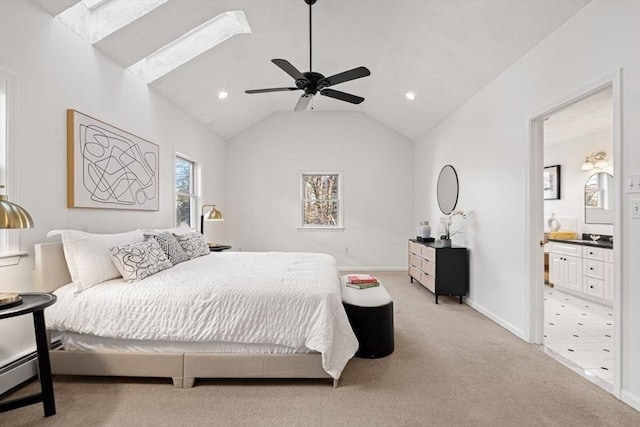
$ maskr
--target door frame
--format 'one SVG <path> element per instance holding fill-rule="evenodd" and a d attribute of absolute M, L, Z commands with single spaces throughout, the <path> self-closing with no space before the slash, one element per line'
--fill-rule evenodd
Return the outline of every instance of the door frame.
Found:
<path fill-rule="evenodd" d="M 544 344 L 544 287 L 539 285 L 544 283 L 543 269 L 544 263 L 544 252 L 541 244 L 544 234 L 543 173 L 544 161 L 543 124 L 545 117 L 589 96 L 608 85 L 612 86 L 613 129 L 613 162 L 615 191 L 613 233 L 615 237 L 614 254 L 613 289 L 614 351 L 614 369 L 613 394 L 620 399 L 621 388 L 622 346 L 621 323 L 622 314 L 621 295 L 622 248 L 625 237 L 621 232 L 622 216 L 622 189 L 624 172 L 622 168 L 621 154 L 622 150 L 621 131 L 621 68 L 614 71 L 560 99 L 530 115 L 527 120 L 528 140 L 526 190 L 526 209 L 525 213 L 526 241 L 525 257 L 528 274 L 528 285 L 525 293 L 528 325 L 527 340 L 533 344 Z"/>

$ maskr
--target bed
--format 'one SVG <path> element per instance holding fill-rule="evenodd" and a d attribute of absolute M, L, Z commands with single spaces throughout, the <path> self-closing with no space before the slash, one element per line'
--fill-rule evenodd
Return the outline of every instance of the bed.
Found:
<path fill-rule="evenodd" d="M 122 277 L 103 281 L 79 292 L 70 272 L 69 253 L 65 253 L 62 242 L 36 244 L 34 280 L 38 290 L 56 293 L 58 302 L 46 310 L 47 328 L 61 339 L 62 345 L 50 352 L 53 374 L 152 377 L 169 377 L 177 388 L 191 388 L 196 378 L 332 378 L 335 388 L 347 362 L 356 352 L 358 345 L 341 303 L 339 275 L 333 257 L 324 254 L 284 253 L 217 252 L 183 262 L 135 283 L 127 283 Z"/>

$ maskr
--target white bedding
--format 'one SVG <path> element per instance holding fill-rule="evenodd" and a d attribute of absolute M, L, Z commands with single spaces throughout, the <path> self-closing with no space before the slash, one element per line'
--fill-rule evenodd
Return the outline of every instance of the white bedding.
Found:
<path fill-rule="evenodd" d="M 336 380 L 349 359 L 354 355 L 358 345 L 341 303 L 340 282 L 334 257 L 323 254 L 266 252 L 262 253 L 238 252 L 223 252 L 201 257 L 182 263 L 135 283 L 127 283 L 120 279 L 110 280 L 76 294 L 76 286 L 63 286 L 56 291 L 58 302 L 46 310 L 47 327 L 54 330 L 116 339 L 184 342 L 214 341 L 253 344 L 274 344 L 295 349 L 316 351 L 322 354 L 323 369 Z"/>

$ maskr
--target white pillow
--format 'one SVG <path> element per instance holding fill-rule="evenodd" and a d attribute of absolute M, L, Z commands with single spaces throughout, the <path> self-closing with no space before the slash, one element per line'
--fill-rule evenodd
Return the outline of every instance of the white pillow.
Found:
<path fill-rule="evenodd" d="M 120 277 L 121 275 L 111 258 L 109 249 L 114 246 L 120 246 L 143 241 L 143 234 L 141 229 L 123 233 L 111 234 L 94 234 L 73 230 L 52 230 L 46 236 L 61 235 L 66 260 L 72 280 L 76 285 L 79 292 L 104 281 Z"/>
<path fill-rule="evenodd" d="M 150 239 L 129 245 L 112 247 L 110 251 L 113 261 L 125 280 L 129 282 L 138 281 L 169 268 L 173 266 L 158 242 L 154 239 Z"/>

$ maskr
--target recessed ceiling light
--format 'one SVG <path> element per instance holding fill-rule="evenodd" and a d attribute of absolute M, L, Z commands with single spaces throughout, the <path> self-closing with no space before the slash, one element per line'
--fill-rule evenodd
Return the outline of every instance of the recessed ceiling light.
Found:
<path fill-rule="evenodd" d="M 405 96 L 407 99 L 412 101 L 415 100 L 416 96 L 414 92 L 407 92 L 406 91 Z"/>
<path fill-rule="evenodd" d="M 228 92 L 224 91 L 220 91 L 218 94 L 218 99 L 224 99 L 228 97 Z"/>

